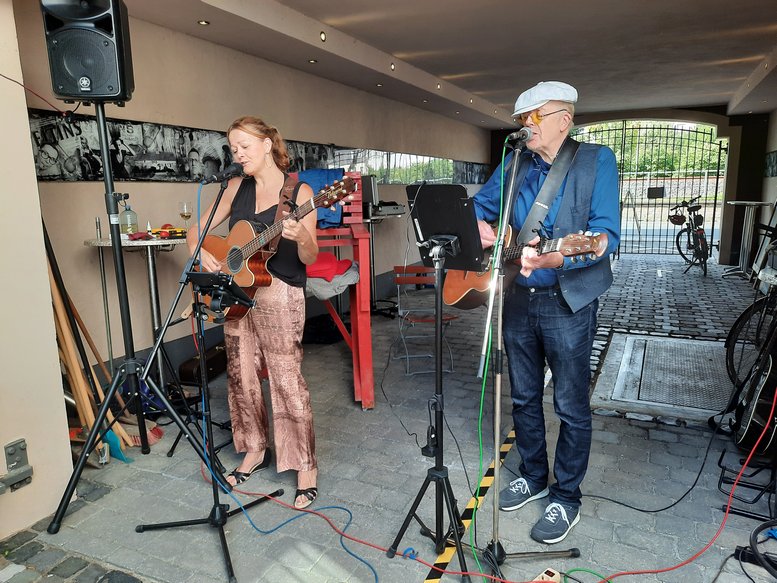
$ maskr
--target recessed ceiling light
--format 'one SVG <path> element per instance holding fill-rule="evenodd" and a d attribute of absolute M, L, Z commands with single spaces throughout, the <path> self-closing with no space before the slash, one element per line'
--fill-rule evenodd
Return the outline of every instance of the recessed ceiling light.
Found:
<path fill-rule="evenodd" d="M 427 99 L 423 99 L 423 103 L 428 103 L 428 100 Z"/>
<path fill-rule="evenodd" d="M 383 87 L 383 84 L 381 83 L 376 83 L 376 86 L 379 87 Z"/>
<path fill-rule="evenodd" d="M 327 35 L 326 34 L 324 31 L 321 31 L 320 34 L 320 38 L 322 42 L 326 42 Z"/>
<path fill-rule="evenodd" d="M 440 90 L 441 88 L 441 84 L 439 83 L 437 83 L 437 89 Z"/>
<path fill-rule="evenodd" d="M 471 104 L 473 103 L 473 99 L 471 98 L 470 97 L 469 103 Z"/>
<path fill-rule="evenodd" d="M 390 65 L 390 68 L 393 72 L 395 69 L 395 64 L 392 62 Z"/>
<path fill-rule="evenodd" d="M 197 23 L 202 26 L 207 26 L 211 23 L 209 21 L 205 20 L 198 20 Z"/>
<path fill-rule="evenodd" d="M 460 111 L 458 111 L 454 112 L 458 115 L 460 114 Z"/>
<path fill-rule="evenodd" d="M 494 113 L 495 114 L 497 114 L 497 110 L 495 108 Z"/>
<path fill-rule="evenodd" d="M 317 59 L 310 59 L 308 61 L 310 64 L 314 64 L 318 62 Z"/>

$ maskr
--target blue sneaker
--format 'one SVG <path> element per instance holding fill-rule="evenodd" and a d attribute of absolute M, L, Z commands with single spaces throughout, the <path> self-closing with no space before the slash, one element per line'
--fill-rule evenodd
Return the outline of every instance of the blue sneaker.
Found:
<path fill-rule="evenodd" d="M 551 503 L 546 507 L 544 515 L 535 525 L 532 529 L 530 534 L 531 538 L 536 541 L 548 544 L 558 543 L 564 539 L 572 528 L 579 522 L 580 516 L 579 512 L 580 508 L 556 503 Z"/>
<path fill-rule="evenodd" d="M 499 495 L 499 506 L 502 511 L 511 511 L 519 509 L 529 502 L 548 496 L 549 490 L 547 487 L 541 491 L 535 494 L 532 493 L 526 480 L 522 477 L 514 480 L 509 483 L 508 487 L 502 490 Z"/>

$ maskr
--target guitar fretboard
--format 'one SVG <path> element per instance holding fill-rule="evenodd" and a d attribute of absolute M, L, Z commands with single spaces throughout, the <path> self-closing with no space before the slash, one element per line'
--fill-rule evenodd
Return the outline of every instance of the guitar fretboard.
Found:
<path fill-rule="evenodd" d="M 276 237 L 281 234 L 283 227 L 283 221 L 289 218 L 300 219 L 316 208 L 315 201 L 318 196 L 309 200 L 305 203 L 299 206 L 283 219 L 275 223 L 263 231 L 241 248 L 239 249 L 244 259 L 252 256 Z"/>
<path fill-rule="evenodd" d="M 538 246 L 538 254 L 543 254 L 556 251 L 559 251 L 563 239 L 556 239 L 552 240 L 542 239 L 541 240 Z M 516 245 L 509 247 L 503 251 L 504 260 L 509 261 L 513 261 L 518 259 L 521 257 L 523 248 L 527 245 L 520 243 L 516 244 Z"/>

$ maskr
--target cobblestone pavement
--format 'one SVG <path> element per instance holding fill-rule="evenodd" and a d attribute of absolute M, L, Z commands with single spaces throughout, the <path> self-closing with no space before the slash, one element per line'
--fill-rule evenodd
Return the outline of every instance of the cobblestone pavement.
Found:
<path fill-rule="evenodd" d="M 406 375 L 401 361 L 390 358 L 398 322 L 375 315 L 373 329 L 376 390 L 376 409 L 366 412 L 353 404 L 350 358 L 345 344 L 307 345 L 304 368 L 313 400 L 320 471 L 317 507 L 349 535 L 383 548 L 379 550 L 340 538 L 326 522 L 315 516 L 298 514 L 279 503 L 264 503 L 248 511 L 251 522 L 239 515 L 229 518 L 224 531 L 238 581 L 299 582 L 424 581 L 430 567 L 400 556 L 388 560 L 385 551 L 397 534 L 433 461 L 421 454 L 417 444 L 425 445 L 435 384 L 432 374 Z M 528 581 L 548 567 L 567 572 L 582 568 L 598 573 L 572 572 L 584 582 L 625 571 L 651 571 L 640 575 L 620 576 L 617 581 L 733 583 L 747 579 L 732 554 L 737 546 L 747 546 L 750 532 L 761 522 L 731 514 L 719 536 L 710 543 L 723 522 L 727 495 L 718 490 L 718 459 L 737 470 L 740 456 L 728 438 L 701 427 L 604 412 L 594 417 L 593 445 L 580 522 L 557 548 L 579 548 L 579 558 L 508 558 L 502 568 L 505 580 Z M 202 526 L 136 533 L 136 524 L 207 517 L 213 506 L 213 491 L 203 479 L 204 466 L 184 440 L 170 458 L 166 455 L 178 431 L 168 425 L 165 436 L 146 457 L 132 450 L 133 463 L 114 462 L 101 469 L 86 468 L 58 535 L 47 534 L 48 518 L 0 543 L 0 582 L 226 582 L 223 555 L 216 529 Z M 706 278 L 695 268 L 685 275 L 678 256 L 623 256 L 616 262 L 614 286 L 601 300 L 596 352 L 591 369 L 599 371 L 613 333 L 624 333 L 722 340 L 739 312 L 753 300 L 753 289 L 742 279 L 721 277 L 723 267 L 712 264 Z M 459 311 L 446 336 L 451 347 L 455 372 L 443 375 L 445 428 L 440 438 L 458 508 L 463 509 L 493 456 L 493 388 L 489 382 L 483 391 L 476 376 L 482 343 L 484 310 Z M 544 508 L 538 501 L 516 512 L 493 515 L 493 489 L 484 481 L 485 496 L 463 539 L 483 547 L 497 534 L 507 553 L 547 549 L 529 539 L 528 532 Z M 278 473 L 273 466 L 243 484 L 243 493 L 285 491 L 280 500 L 290 503 L 296 483 L 292 472 Z M 438 555 L 413 521 L 397 547 L 431 564 Z M 211 383 L 214 420 L 226 419 L 224 379 Z M 427 525 L 435 526 L 435 500 L 430 487 L 417 512 Z M 510 429 L 508 386 L 501 393 L 500 442 Z M 513 478 L 519 462 L 515 449 L 509 449 L 501 476 L 501 486 Z M 550 393 L 546 397 L 549 448 L 554 446 L 557 426 Z M 228 472 L 239 462 L 240 457 L 228 446 L 218 455 Z M 746 563 L 744 569 L 759 583 L 772 580 L 762 568 Z M 766 497 L 755 503 L 734 502 L 742 509 L 767 513 Z M 469 571 L 481 571 L 468 546 L 465 551 Z M 431 350 L 432 340 L 425 340 L 413 349 Z M 219 500 L 235 508 L 236 501 L 222 494 Z M 214 442 L 219 443 L 229 435 L 217 429 Z M 428 358 L 414 361 L 413 366 L 430 366 Z M 240 493 L 235 500 L 249 502 L 250 494 Z M 443 581 L 461 580 L 458 576 L 444 575 Z M 460 568 L 454 556 L 450 568 Z"/>

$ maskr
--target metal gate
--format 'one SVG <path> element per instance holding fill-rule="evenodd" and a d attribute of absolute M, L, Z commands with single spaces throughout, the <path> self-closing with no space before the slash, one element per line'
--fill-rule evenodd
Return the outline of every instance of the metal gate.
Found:
<path fill-rule="evenodd" d="M 724 200 L 726 156 L 729 140 L 716 138 L 716 127 L 691 123 L 622 120 L 579 127 L 571 134 L 579 141 L 607 145 L 615 151 L 620 175 L 621 233 L 620 253 L 670 254 L 675 252 L 675 236 L 680 227 L 669 222 L 670 207 L 698 196 L 704 217 L 704 225 L 710 245 L 717 245 L 720 219 L 720 206 Z"/>

